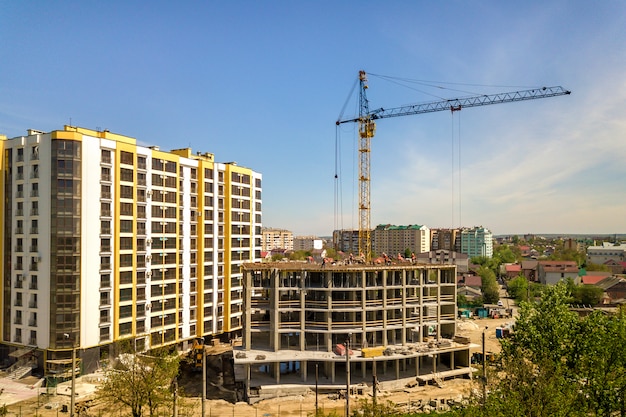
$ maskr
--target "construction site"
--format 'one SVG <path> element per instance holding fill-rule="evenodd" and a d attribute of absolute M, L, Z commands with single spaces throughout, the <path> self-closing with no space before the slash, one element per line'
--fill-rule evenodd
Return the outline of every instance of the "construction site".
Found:
<path fill-rule="evenodd" d="M 401 263 L 386 265 L 346 264 L 284 263 L 244 264 L 244 329 L 242 345 L 234 350 L 235 379 L 243 385 L 248 403 L 285 395 L 296 395 L 316 388 L 322 392 L 349 390 L 355 393 L 370 389 L 375 383 L 378 389 L 389 390 L 472 375 L 469 338 L 456 336 L 456 269 L 454 265 L 440 265 Z"/>

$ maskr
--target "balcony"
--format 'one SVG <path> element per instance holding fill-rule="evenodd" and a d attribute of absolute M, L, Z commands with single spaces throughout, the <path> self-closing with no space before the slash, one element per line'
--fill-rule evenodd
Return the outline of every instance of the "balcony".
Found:
<path fill-rule="evenodd" d="M 37 339 L 35 338 L 30 338 L 29 341 L 29 345 L 31 345 L 36 346 L 37 344 Z"/>
<path fill-rule="evenodd" d="M 33 319 L 31 319 L 30 321 L 29 319 L 29 324 L 27 324 L 31 327 L 37 327 L 37 321 Z"/>
<path fill-rule="evenodd" d="M 37 302 L 35 301 L 30 301 L 29 304 L 29 308 L 33 308 L 33 309 L 37 308 Z"/>
<path fill-rule="evenodd" d="M 20 317 L 15 317 L 14 322 L 14 324 L 19 325 L 23 324 L 22 323 L 22 318 Z"/>
<path fill-rule="evenodd" d="M 31 282 L 29 285 L 29 289 L 32 290 L 38 290 L 38 286 L 37 282 Z"/>

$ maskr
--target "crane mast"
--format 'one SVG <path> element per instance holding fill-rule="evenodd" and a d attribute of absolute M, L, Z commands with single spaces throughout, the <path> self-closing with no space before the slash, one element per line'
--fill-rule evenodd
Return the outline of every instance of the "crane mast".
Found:
<path fill-rule="evenodd" d="M 465 108 L 553 97 L 572 93 L 559 86 L 509 92 L 487 95 L 481 95 L 396 107 L 388 109 L 380 108 L 370 111 L 366 92 L 368 88 L 366 71 L 360 70 L 359 75 L 359 114 L 357 118 L 352 118 L 337 120 L 336 125 L 352 122 L 358 123 L 359 137 L 359 215 L 358 248 L 360 253 L 368 262 L 371 258 L 372 251 L 371 232 L 370 179 L 371 139 L 375 136 L 376 125 L 375 120 L 379 119 L 429 113 L 448 110 L 454 112 Z"/>

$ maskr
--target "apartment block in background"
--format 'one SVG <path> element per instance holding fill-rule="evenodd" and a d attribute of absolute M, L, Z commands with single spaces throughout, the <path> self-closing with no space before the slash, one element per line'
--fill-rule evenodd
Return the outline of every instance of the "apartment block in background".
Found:
<path fill-rule="evenodd" d="M 321 250 L 323 249 L 324 241 L 316 236 L 296 236 L 293 240 L 293 250 L 298 251 L 303 250 L 301 251 Z"/>
<path fill-rule="evenodd" d="M 374 236 L 373 243 L 374 252 L 378 255 L 385 253 L 389 255 L 395 255 L 399 252 L 403 257 L 406 250 L 416 254 L 430 251 L 430 229 L 423 225 L 408 225 L 404 226 L 388 225 L 379 225 L 373 231 L 372 235 Z"/>
<path fill-rule="evenodd" d="M 262 228 L 262 250 L 268 252 L 277 249 L 292 250 L 294 249 L 293 244 L 293 232 L 284 229 L 266 228 Z"/>
<path fill-rule="evenodd" d="M 481 256 L 489 258 L 493 257 L 493 235 L 487 228 L 481 227 L 476 227 L 472 228 L 464 228 L 460 230 L 461 242 L 461 247 L 460 252 L 466 254 L 471 258 Z"/>
<path fill-rule="evenodd" d="M 194 154 L 187 148 L 165 152 L 156 147 L 143 147 L 133 138 L 108 132 L 65 126 L 63 130 L 48 132 L 29 130 L 27 136 L 0 139 L 2 181 L 1 238 L 3 291 L 0 301 L 0 361 L 32 364 L 42 368 L 47 376 L 67 377 L 72 350 L 77 349 L 82 371 L 89 372 L 121 342 L 129 343 L 141 351 L 168 345 L 184 347 L 196 337 L 239 336 L 242 331 L 243 300 L 242 263 L 261 260 L 261 174 L 232 163 L 217 163 L 211 153 Z"/>

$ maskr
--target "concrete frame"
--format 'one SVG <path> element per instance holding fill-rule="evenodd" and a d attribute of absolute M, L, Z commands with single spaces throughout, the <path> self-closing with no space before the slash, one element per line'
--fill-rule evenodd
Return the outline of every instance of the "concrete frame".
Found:
<path fill-rule="evenodd" d="M 236 379 L 244 384 L 247 400 L 252 402 L 275 395 L 288 384 L 311 389 L 315 381 L 315 368 L 319 370 L 325 390 L 345 390 L 346 356 L 340 351 L 348 338 L 350 350 L 351 382 L 356 386 L 373 382 L 375 374 L 380 384 L 388 389 L 404 387 L 408 380 L 421 382 L 471 374 L 469 344 L 455 342 L 456 320 L 456 269 L 455 265 L 397 264 L 383 266 L 363 265 L 320 265 L 292 262 L 278 263 L 244 264 L 244 317 L 242 346 L 234 351 Z"/>

